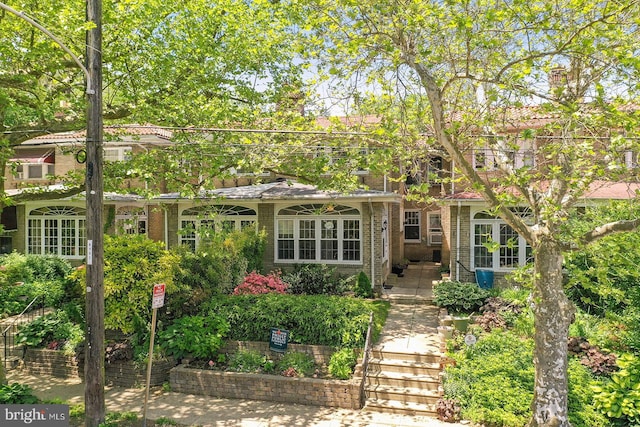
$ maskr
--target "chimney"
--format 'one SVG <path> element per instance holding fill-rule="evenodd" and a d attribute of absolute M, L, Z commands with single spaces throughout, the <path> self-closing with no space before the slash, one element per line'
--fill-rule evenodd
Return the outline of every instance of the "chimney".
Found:
<path fill-rule="evenodd" d="M 557 94 L 558 89 L 566 89 L 568 82 L 568 72 L 564 66 L 556 66 L 551 69 L 548 76 L 548 81 L 551 94 Z"/>

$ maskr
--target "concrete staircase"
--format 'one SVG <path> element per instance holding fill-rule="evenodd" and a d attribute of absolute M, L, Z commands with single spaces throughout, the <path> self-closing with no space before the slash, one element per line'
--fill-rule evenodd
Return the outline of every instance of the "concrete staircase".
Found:
<path fill-rule="evenodd" d="M 364 409 L 381 412 L 418 416 L 436 416 L 436 402 L 442 396 L 441 381 L 440 355 L 431 353 L 419 353 L 373 350 L 368 369 L 365 387 L 366 404 Z"/>
<path fill-rule="evenodd" d="M 443 394 L 441 383 L 441 338 L 437 330 L 439 308 L 425 303 L 419 298 L 414 298 L 412 304 L 391 300 L 391 308 L 379 341 L 371 351 L 365 383 L 365 410 L 388 413 L 432 417 L 436 416 L 436 403 Z"/>

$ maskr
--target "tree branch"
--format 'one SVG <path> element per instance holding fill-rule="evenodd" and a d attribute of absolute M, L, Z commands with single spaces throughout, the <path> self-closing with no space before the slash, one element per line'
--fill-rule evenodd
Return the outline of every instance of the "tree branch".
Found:
<path fill-rule="evenodd" d="M 636 230 L 640 227 L 640 217 L 633 220 L 624 220 L 613 222 L 597 227 L 591 231 L 582 235 L 581 242 L 587 244 L 612 234 L 620 232 L 628 232 Z"/>

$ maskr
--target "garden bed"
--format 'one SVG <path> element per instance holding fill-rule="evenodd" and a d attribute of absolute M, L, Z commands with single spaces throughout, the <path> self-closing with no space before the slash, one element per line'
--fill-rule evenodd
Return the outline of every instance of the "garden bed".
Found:
<path fill-rule="evenodd" d="M 361 409 L 361 383 L 362 379 L 355 376 L 350 380 L 341 380 L 289 377 L 277 375 L 215 371 L 190 368 L 184 365 L 180 365 L 170 370 L 170 383 L 172 390 L 177 392 L 225 398 L 247 399 L 332 407 L 355 409 Z"/>

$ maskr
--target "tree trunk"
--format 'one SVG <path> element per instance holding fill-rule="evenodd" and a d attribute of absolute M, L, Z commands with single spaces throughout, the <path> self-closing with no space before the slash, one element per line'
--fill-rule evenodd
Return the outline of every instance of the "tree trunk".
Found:
<path fill-rule="evenodd" d="M 567 374 L 568 356 L 567 345 L 569 328 L 574 316 L 574 307 L 564 293 L 562 274 L 563 255 L 557 243 L 548 237 L 541 237 L 535 249 L 535 272 L 533 296 L 535 323 L 535 349 L 534 353 L 535 379 L 534 398 L 532 404 L 532 418 L 527 427 L 565 427 L 570 426 L 568 418 L 568 381 Z"/>

